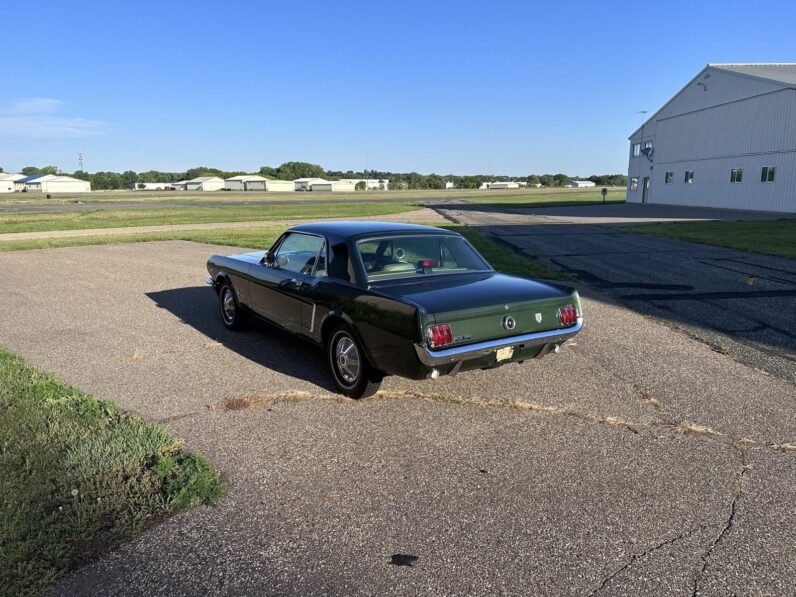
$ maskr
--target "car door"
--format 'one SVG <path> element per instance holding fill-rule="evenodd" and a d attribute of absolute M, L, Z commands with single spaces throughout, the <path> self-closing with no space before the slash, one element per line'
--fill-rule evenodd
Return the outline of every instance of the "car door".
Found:
<path fill-rule="evenodd" d="M 302 332 L 302 317 L 307 318 L 307 298 L 303 296 L 302 289 L 306 286 L 310 286 L 318 257 L 325 245 L 324 237 L 298 232 L 289 232 L 283 237 L 267 260 L 250 270 L 252 307 L 258 314 L 289 330 L 297 332 Z"/>

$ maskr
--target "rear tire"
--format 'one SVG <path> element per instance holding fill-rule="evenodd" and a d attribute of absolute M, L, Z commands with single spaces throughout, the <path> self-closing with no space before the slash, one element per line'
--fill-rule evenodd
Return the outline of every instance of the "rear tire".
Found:
<path fill-rule="evenodd" d="M 219 306 L 222 321 L 225 327 L 232 330 L 238 330 L 243 327 L 244 317 L 239 304 L 234 290 L 229 282 L 225 280 L 220 287 L 218 292 Z"/>
<path fill-rule="evenodd" d="M 374 377 L 372 369 L 368 363 L 361 345 L 350 329 L 346 326 L 339 326 L 334 328 L 328 336 L 325 347 L 327 362 L 334 382 L 339 392 L 351 398 L 356 399 L 371 396 L 379 390 L 380 382 L 371 381 Z"/>

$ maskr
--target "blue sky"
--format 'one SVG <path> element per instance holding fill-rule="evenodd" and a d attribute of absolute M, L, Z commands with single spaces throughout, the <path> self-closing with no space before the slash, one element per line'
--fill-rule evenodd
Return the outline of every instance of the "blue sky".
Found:
<path fill-rule="evenodd" d="M 4 76 L 0 85 L 0 165 L 10 172 L 27 165 L 57 165 L 65 171 L 77 170 L 77 152 L 85 153 L 87 170 L 181 170 L 198 165 L 251 171 L 293 159 L 318 163 L 329 169 L 364 169 L 450 173 L 523 174 L 549 172 L 583 175 L 626 171 L 627 137 L 639 124 L 638 109 L 655 110 L 708 62 L 796 62 L 795 4 L 769 1 L 758 8 L 742 2 L 468 2 L 377 2 L 149 2 L 136 2 L 31 2 L 14 7 L 0 39 Z"/>

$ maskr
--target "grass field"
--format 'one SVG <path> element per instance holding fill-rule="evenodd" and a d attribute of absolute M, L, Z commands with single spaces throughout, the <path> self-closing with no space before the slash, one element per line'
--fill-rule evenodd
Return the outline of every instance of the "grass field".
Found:
<path fill-rule="evenodd" d="M 666 223 L 625 226 L 622 230 L 645 234 L 649 234 L 713 245 L 796 259 L 796 218 L 769 221 L 705 222 L 690 222 Z"/>
<path fill-rule="evenodd" d="M 101 209 L 72 212 L 44 212 L 0 214 L 0 233 L 8 233 L 146 226 L 176 224 L 190 224 L 325 218 L 375 216 L 398 213 L 415 209 L 413 205 L 406 203 L 387 203 L 359 202 L 352 203 L 277 205 L 225 206 L 158 207 L 135 209 Z"/>
<path fill-rule="evenodd" d="M 0 252 L 8 251 L 94 245 L 117 244 L 169 240 L 181 240 L 213 244 L 259 249 L 267 249 L 284 230 L 284 227 L 271 226 L 259 228 L 229 228 L 214 230 L 175 231 L 140 234 L 53 238 L 0 242 Z M 455 230 L 464 235 L 487 259 L 497 270 L 507 273 L 531 277 L 556 279 L 561 277 L 561 272 L 549 268 L 528 257 L 520 255 L 510 248 L 464 226 L 451 225 L 443 227 Z"/>
<path fill-rule="evenodd" d="M 147 524 L 175 512 L 201 504 L 213 504 L 223 493 L 218 475 L 204 458 L 181 449 L 179 440 L 160 427 L 118 410 L 114 404 L 93 398 L 25 364 L 21 359 L 0 349 L 0 543 L 0 595 L 38 595 L 59 579 L 65 572 L 139 533 Z"/>
<path fill-rule="evenodd" d="M 600 188 L 592 189 L 541 189 L 518 191 L 489 191 L 485 194 L 464 199 L 469 203 L 483 204 L 501 207 L 523 208 L 528 207 L 550 207 L 601 204 L 603 201 Z M 610 188 L 605 203 L 625 203 L 626 192 L 624 188 Z"/>
<path fill-rule="evenodd" d="M 592 202 L 595 194 L 599 195 L 600 189 L 543 188 L 539 189 L 496 190 L 431 190 L 375 191 L 344 193 L 294 192 L 283 193 L 275 192 L 178 192 L 128 191 L 101 191 L 79 194 L 57 194 L 48 199 L 44 193 L 14 193 L 0 194 L 0 204 L 15 204 L 126 203 L 189 202 L 193 203 L 242 202 L 322 202 L 326 201 L 347 202 L 379 202 L 385 200 L 410 203 L 454 199 L 478 203 L 528 203 L 557 200 L 567 204 L 580 196 L 581 201 Z M 625 188 L 610 188 L 610 198 L 624 200 Z"/>

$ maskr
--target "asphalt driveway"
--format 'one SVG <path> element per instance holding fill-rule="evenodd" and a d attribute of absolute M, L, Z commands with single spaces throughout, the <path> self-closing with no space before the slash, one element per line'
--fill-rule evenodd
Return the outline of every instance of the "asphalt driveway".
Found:
<path fill-rule="evenodd" d="M 796 574 L 796 451 L 796 416 L 793 384 L 747 366 L 687 336 L 587 290 L 585 296 L 586 328 L 558 354 L 520 365 L 421 383 L 387 378 L 382 395 L 356 403 L 332 395 L 319 352 L 262 324 L 240 334 L 225 330 L 217 318 L 214 292 L 203 286 L 205 257 L 231 249 L 177 241 L 0 253 L 0 344 L 80 387 L 165 424 L 222 470 L 229 492 L 217 507 L 197 509 L 161 523 L 97 562 L 71 574 L 54 594 L 526 594 L 555 595 L 626 594 L 786 594 Z"/>
<path fill-rule="evenodd" d="M 522 251 L 570 274 L 599 293 L 614 298 L 636 310 L 682 329 L 722 351 L 749 364 L 796 383 L 796 262 L 792 260 L 665 238 L 623 232 L 620 226 L 632 223 L 715 219 L 721 220 L 779 219 L 783 214 L 639 204 L 603 205 L 525 210 L 471 206 L 453 206 L 442 213 L 494 236 Z"/>

